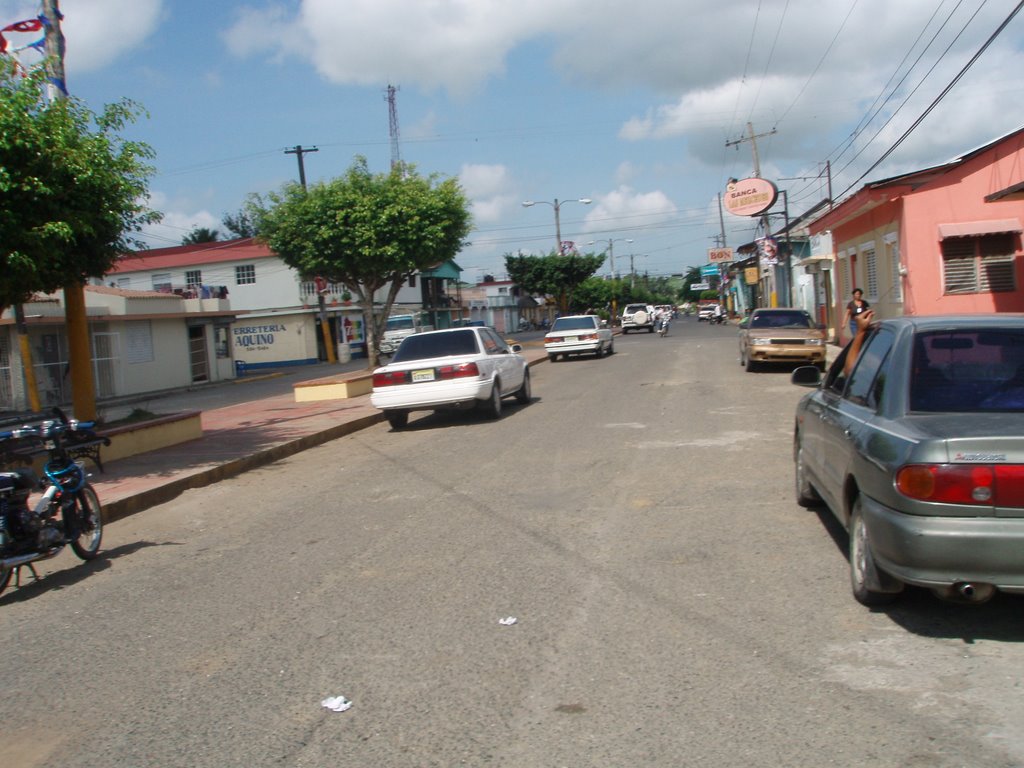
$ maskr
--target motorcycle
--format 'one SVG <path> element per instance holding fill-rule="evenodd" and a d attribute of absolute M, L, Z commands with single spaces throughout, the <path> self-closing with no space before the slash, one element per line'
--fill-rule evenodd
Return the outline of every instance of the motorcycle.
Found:
<path fill-rule="evenodd" d="M 666 336 L 669 329 L 670 322 L 670 318 L 667 316 L 661 318 L 658 322 L 658 326 L 657 330 L 658 334 L 662 337 Z"/>
<path fill-rule="evenodd" d="M 101 505 L 82 462 L 72 456 L 76 444 L 99 441 L 109 446 L 109 438 L 99 438 L 93 430 L 94 423 L 68 419 L 59 408 L 54 408 L 54 418 L 35 425 L 27 425 L 0 433 L 0 457 L 4 466 L 22 465 L 0 472 L 0 593 L 7 587 L 13 574 L 17 576 L 15 585 L 20 586 L 20 568 L 28 566 L 35 580 L 40 579 L 32 563 L 55 557 L 68 545 L 81 560 L 88 561 L 97 557 L 101 543 L 103 526 Z M 41 479 L 31 466 L 33 453 L 44 450 L 48 455 Z M 33 507 L 28 504 L 31 493 L 42 490 L 42 494 Z"/>

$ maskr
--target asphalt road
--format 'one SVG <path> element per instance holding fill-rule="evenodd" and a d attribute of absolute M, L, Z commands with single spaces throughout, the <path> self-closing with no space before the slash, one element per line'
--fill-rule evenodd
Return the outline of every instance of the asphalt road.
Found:
<path fill-rule="evenodd" d="M 734 328 L 677 321 L 667 338 L 644 334 L 616 338 L 616 355 L 535 366 L 532 405 L 510 404 L 499 422 L 472 415 L 416 415 L 401 433 L 380 425 L 111 524 L 100 560 L 80 566 L 70 553 L 42 564 L 43 581 L 0 597 L 0 646 L 3 650 L 0 764 L 16 766 L 605 766 L 1024 766 L 1021 599 L 1002 596 L 981 607 L 951 606 L 915 589 L 887 613 L 864 610 L 849 594 L 844 535 L 825 513 L 803 510 L 792 500 L 792 408 L 802 393 L 783 371 L 746 374 L 737 363 Z M 327 711 L 320 700 L 340 694 L 354 703 L 345 713 Z"/>

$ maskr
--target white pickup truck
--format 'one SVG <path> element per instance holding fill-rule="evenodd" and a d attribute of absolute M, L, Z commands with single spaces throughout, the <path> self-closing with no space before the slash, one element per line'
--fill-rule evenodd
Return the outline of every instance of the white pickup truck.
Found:
<path fill-rule="evenodd" d="M 393 315 L 388 318 L 384 334 L 380 346 L 380 352 L 385 355 L 394 354 L 403 339 L 415 333 L 434 330 L 434 326 L 424 324 L 422 314 L 405 314 Z"/>

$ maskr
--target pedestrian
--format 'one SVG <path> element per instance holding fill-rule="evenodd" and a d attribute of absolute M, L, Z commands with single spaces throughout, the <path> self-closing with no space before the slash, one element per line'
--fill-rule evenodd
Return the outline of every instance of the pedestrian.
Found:
<path fill-rule="evenodd" d="M 869 309 L 870 307 L 869 303 L 863 299 L 863 291 L 859 288 L 854 288 L 852 292 L 852 299 L 847 306 L 843 321 L 843 325 L 848 327 L 851 341 L 856 334 L 857 328 L 856 317 Z"/>

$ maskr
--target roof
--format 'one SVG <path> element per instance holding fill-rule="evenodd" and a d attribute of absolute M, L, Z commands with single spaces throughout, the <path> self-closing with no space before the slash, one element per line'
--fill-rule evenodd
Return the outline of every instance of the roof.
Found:
<path fill-rule="evenodd" d="M 151 291 L 133 290 L 107 286 L 87 285 L 83 287 L 86 292 L 137 299 L 156 299 L 181 298 L 175 295 L 163 292 Z"/>
<path fill-rule="evenodd" d="M 257 242 L 254 238 L 243 238 L 233 240 L 139 251 L 123 255 L 107 274 L 123 274 L 133 272 L 159 270 L 235 261 L 249 261 L 277 257 L 265 244 Z"/>

